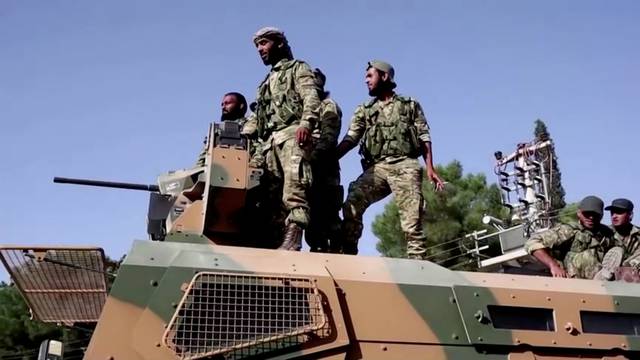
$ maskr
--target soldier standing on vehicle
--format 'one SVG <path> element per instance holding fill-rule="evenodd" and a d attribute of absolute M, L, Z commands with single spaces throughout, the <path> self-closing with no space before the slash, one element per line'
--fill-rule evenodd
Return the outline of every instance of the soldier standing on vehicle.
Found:
<path fill-rule="evenodd" d="M 423 174 L 418 158 L 422 154 L 426 165 L 426 173 L 429 180 L 433 181 L 437 190 L 443 189 L 444 184 L 433 167 L 431 139 L 427 122 L 420 104 L 411 98 L 395 94 L 394 69 L 390 64 L 382 61 L 372 61 L 367 64 L 366 75 L 366 83 L 372 100 L 356 108 L 347 133 L 337 148 L 337 155 L 339 159 L 359 143 L 364 172 L 353 182 L 349 185 L 348 195 L 343 208 L 343 252 L 347 254 L 357 254 L 357 244 L 363 230 L 362 215 L 368 207 L 393 192 L 399 209 L 401 226 L 407 240 L 407 257 L 421 260 L 426 255 L 425 236 L 423 231 L 424 201 L 421 189 Z"/>
<path fill-rule="evenodd" d="M 320 69 L 315 68 L 314 72 L 316 84 L 320 91 L 319 96 L 321 101 L 320 126 L 316 126 L 312 134 L 314 145 L 311 155 L 311 163 L 313 178 L 313 183 L 310 194 L 311 216 L 310 222 L 305 234 L 305 238 L 312 252 L 337 252 L 341 244 L 341 221 L 339 213 L 343 200 L 343 189 L 340 183 L 340 171 L 339 162 L 335 152 L 341 127 L 342 111 L 336 102 L 329 97 L 329 92 L 324 90 L 326 78 Z"/>
<path fill-rule="evenodd" d="M 607 226 L 600 224 L 603 214 L 603 201 L 595 196 L 588 196 L 580 201 L 577 213 L 579 224 L 559 224 L 547 230 L 532 235 L 525 245 L 525 250 L 549 268 L 553 277 L 574 277 L 586 279 L 592 279 L 600 268 L 604 255 L 613 244 L 613 232 Z"/>
<path fill-rule="evenodd" d="M 307 196 L 312 180 L 310 163 L 311 131 L 319 119 L 320 103 L 312 69 L 304 62 L 293 58 L 292 52 L 284 33 L 277 28 L 267 27 L 258 31 L 253 37 L 253 41 L 264 64 L 271 66 L 271 71 L 259 86 L 256 101 L 256 111 L 247 122 L 245 134 L 255 132 L 260 139 L 264 140 L 265 172 L 263 176 L 268 187 L 267 191 L 273 198 L 273 213 L 286 213 L 281 217 L 275 216 L 277 221 L 287 228 L 280 249 L 299 251 L 301 247 L 302 232 L 309 223 L 309 207 Z"/>
<path fill-rule="evenodd" d="M 235 121 L 242 127 L 246 121 L 245 115 L 247 111 L 247 103 L 245 97 L 241 94 L 237 92 L 229 92 L 223 96 L 221 104 L 221 121 Z M 201 167 L 205 165 L 205 160 L 207 149 L 207 137 L 204 138 L 204 147 L 199 155 L 196 163 L 196 167 Z"/>

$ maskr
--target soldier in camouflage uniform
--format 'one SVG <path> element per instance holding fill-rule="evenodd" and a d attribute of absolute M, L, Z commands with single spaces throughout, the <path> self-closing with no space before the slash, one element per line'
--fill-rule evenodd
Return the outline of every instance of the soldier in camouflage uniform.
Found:
<path fill-rule="evenodd" d="M 237 122 L 240 126 L 242 128 L 246 121 L 245 115 L 247 111 L 247 103 L 245 97 L 241 94 L 237 92 L 229 92 L 223 96 L 221 104 L 221 121 L 232 121 Z M 201 167 L 205 165 L 205 160 L 207 149 L 207 137 L 204 138 L 204 146 L 199 155 L 196 163 L 196 167 Z"/>
<path fill-rule="evenodd" d="M 599 270 L 604 255 L 613 245 L 613 232 L 606 226 L 600 223 L 603 213 L 603 201 L 595 196 L 586 196 L 579 204 L 577 215 L 579 220 L 579 224 L 559 224 L 547 230 L 533 235 L 525 244 L 525 250 L 549 268 L 553 277 L 574 277 L 586 279 L 592 279 Z"/>
<path fill-rule="evenodd" d="M 323 90 L 327 79 L 320 69 L 315 69 L 314 73 L 317 85 L 320 90 L 319 96 L 321 101 L 320 126 L 316 126 L 312 134 L 314 146 L 311 152 L 311 163 L 313 178 L 313 183 L 310 194 L 311 212 L 311 219 L 305 234 L 305 238 L 312 252 L 318 252 L 339 251 L 338 246 L 341 246 L 341 221 L 339 213 L 343 200 L 343 189 L 340 183 L 340 171 L 338 159 L 336 155 L 336 148 L 341 125 L 342 111 L 336 102 L 329 97 L 329 92 Z"/>
<path fill-rule="evenodd" d="M 640 228 L 631 223 L 633 216 L 633 211 L 634 205 L 629 199 L 620 198 L 612 201 L 611 205 L 604 209 L 610 211 L 612 227 L 614 231 L 614 241 L 616 246 L 620 246 L 624 249 L 624 253 L 622 261 L 622 266 L 631 266 L 636 267 L 640 265 Z"/>
<path fill-rule="evenodd" d="M 348 195 L 343 208 L 343 253 L 357 254 L 357 242 L 363 230 L 362 215 L 368 207 L 393 192 L 399 209 L 401 226 L 407 241 L 407 255 L 411 258 L 421 259 L 426 255 L 425 236 L 423 231 L 424 201 L 421 189 L 423 174 L 418 158 L 421 154 L 425 160 L 427 177 L 434 182 L 437 190 L 441 190 L 444 184 L 433 167 L 431 141 L 428 124 L 420 104 L 411 98 L 395 94 L 394 69 L 390 64 L 380 61 L 370 61 L 366 70 L 366 81 L 370 95 L 374 98 L 357 108 L 353 116 L 347 133 L 337 148 L 338 159 L 342 157 L 359 143 L 364 172 L 353 182 L 349 185 Z"/>
<path fill-rule="evenodd" d="M 611 280 L 615 276 L 616 280 L 622 279 L 629 281 L 640 282 L 640 278 L 637 271 L 640 266 L 640 229 L 631 223 L 633 216 L 633 204 L 629 199 L 620 198 L 612 201 L 611 205 L 608 206 L 604 209 L 610 211 L 612 227 L 614 234 L 613 238 L 615 247 L 610 250 L 605 256 L 602 268 L 595 278 L 601 280 Z"/>
<path fill-rule="evenodd" d="M 280 249 L 299 251 L 301 247 L 302 230 L 309 224 L 309 206 L 307 198 L 312 179 L 310 162 L 311 131 L 319 120 L 320 102 L 312 70 L 305 62 L 293 59 L 292 53 L 287 40 L 283 32 L 273 27 L 268 27 L 259 30 L 253 37 L 253 41 L 264 64 L 271 66 L 271 70 L 259 87 L 256 102 L 256 111 L 248 120 L 243 133 L 248 134 L 254 133 L 264 141 L 265 173 L 263 177 L 267 185 L 269 195 L 277 197 L 271 200 L 275 221 L 287 228 Z M 285 213 L 281 218 L 279 213 Z"/>

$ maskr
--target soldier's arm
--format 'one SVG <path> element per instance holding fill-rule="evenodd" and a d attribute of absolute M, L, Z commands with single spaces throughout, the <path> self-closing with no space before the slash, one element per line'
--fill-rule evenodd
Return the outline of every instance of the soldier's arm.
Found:
<path fill-rule="evenodd" d="M 356 146 L 364 134 L 366 127 L 366 123 L 364 106 L 360 104 L 356 109 L 350 123 L 347 133 L 337 147 L 337 151 L 336 151 L 338 159 L 342 158 L 345 154 Z"/>
<path fill-rule="evenodd" d="M 334 152 L 341 127 L 341 121 L 342 113 L 340 108 L 332 101 L 329 102 L 325 102 L 326 105 L 322 107 L 321 118 L 320 136 L 314 150 L 314 156 L 316 157 L 319 155 L 328 153 L 330 151 Z"/>
<path fill-rule="evenodd" d="M 251 113 L 242 127 L 241 134 L 242 134 L 248 137 L 253 138 L 257 136 L 257 116 L 253 113 Z"/>
<path fill-rule="evenodd" d="M 299 63 L 295 71 L 295 90 L 302 99 L 303 107 L 302 114 L 300 122 L 300 126 L 307 129 L 311 130 L 316 122 L 320 121 L 319 116 L 321 105 L 318 93 L 318 89 L 315 83 L 315 77 L 310 67 L 305 63 Z"/>
<path fill-rule="evenodd" d="M 551 256 L 546 248 L 544 248 L 533 251 L 532 255 L 550 269 L 550 271 L 553 277 L 561 277 L 566 278 L 567 274 L 566 270 Z"/>
<path fill-rule="evenodd" d="M 442 190 L 444 187 L 444 183 L 437 173 L 433 165 L 433 152 L 429 127 L 426 117 L 422 108 L 418 102 L 414 100 L 413 104 L 414 108 L 413 110 L 414 114 L 414 126 L 416 130 L 417 136 L 422 148 L 421 148 L 426 168 L 427 178 L 433 182 L 436 187 L 436 190 Z"/>
<path fill-rule="evenodd" d="M 534 234 L 525 244 L 525 250 L 549 268 L 554 277 L 567 277 L 567 273 L 554 258 L 550 255 L 549 250 L 559 246 L 573 237 L 573 229 L 567 225 L 562 224 L 540 233 Z"/>
<path fill-rule="evenodd" d="M 197 159 L 195 167 L 201 167 L 205 165 L 205 160 L 208 146 L 207 141 L 207 137 L 205 137 L 204 142 L 203 148 L 200 153 Z"/>

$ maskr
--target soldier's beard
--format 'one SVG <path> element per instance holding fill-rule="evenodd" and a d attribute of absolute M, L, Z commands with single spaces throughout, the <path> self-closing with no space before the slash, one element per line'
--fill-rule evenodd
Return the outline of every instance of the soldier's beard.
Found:
<path fill-rule="evenodd" d="M 263 57 L 262 60 L 264 64 L 265 65 L 269 65 L 273 66 L 277 64 L 279 62 L 284 59 L 291 59 L 291 58 L 286 50 L 278 48 L 278 47 L 274 45 L 274 46 L 264 59 Z"/>
<path fill-rule="evenodd" d="M 386 92 L 393 90 L 393 88 L 390 83 L 386 82 L 379 82 L 375 87 L 370 90 L 369 91 L 369 96 L 376 97 L 380 96 Z"/>
<path fill-rule="evenodd" d="M 234 120 L 235 120 L 241 117 L 236 113 L 234 112 L 223 112 L 221 115 L 221 121 Z"/>

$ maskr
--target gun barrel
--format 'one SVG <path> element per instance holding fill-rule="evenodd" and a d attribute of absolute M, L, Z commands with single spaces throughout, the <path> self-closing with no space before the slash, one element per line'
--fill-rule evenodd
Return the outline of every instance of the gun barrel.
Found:
<path fill-rule="evenodd" d="M 159 186 L 151 184 L 141 184 L 120 182 L 104 181 L 93 180 L 85 179 L 69 178 L 59 177 L 54 177 L 53 182 L 56 183 L 61 183 L 92 186 L 114 188 L 133 190 L 147 191 L 152 192 L 159 192 Z"/>

